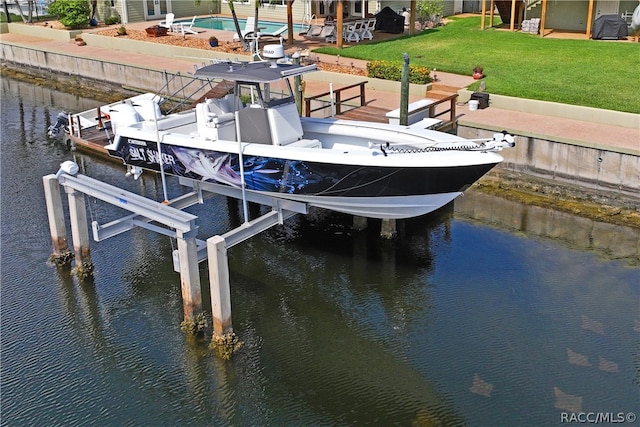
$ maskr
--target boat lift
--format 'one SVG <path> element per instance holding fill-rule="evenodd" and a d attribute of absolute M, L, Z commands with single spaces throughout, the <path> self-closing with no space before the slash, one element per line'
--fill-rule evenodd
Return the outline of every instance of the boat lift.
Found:
<path fill-rule="evenodd" d="M 129 211 L 130 214 L 105 224 L 92 221 L 93 239 L 98 242 L 139 227 L 177 239 L 177 249 L 173 253 L 174 270 L 180 273 L 181 285 L 185 320 L 192 319 L 202 312 L 201 288 L 198 264 L 208 259 L 214 335 L 220 336 L 232 332 L 227 249 L 277 224 L 299 213 L 306 214 L 308 208 L 306 203 L 291 201 L 213 183 L 181 178 L 180 185 L 192 188 L 190 192 L 164 203 L 155 201 L 81 174 L 77 165 L 71 161 L 64 161 L 56 174 L 43 177 L 46 203 L 53 246 L 52 259 L 70 260 L 60 187 L 64 187 L 68 196 L 69 212 L 76 266 L 87 266 L 92 270 L 89 243 L 89 233 L 84 194 Z M 197 239 L 197 216 L 183 211 L 187 207 L 202 203 L 214 194 L 218 194 L 248 201 L 273 207 L 271 211 L 251 221 L 245 217 L 245 223 L 221 236 L 216 235 L 204 240 Z"/>

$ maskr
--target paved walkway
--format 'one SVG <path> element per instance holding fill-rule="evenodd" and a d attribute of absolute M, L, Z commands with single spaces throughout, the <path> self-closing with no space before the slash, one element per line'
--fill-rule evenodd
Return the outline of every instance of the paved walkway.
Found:
<path fill-rule="evenodd" d="M 471 112 L 466 104 L 460 104 L 457 109 L 459 123 L 487 129 L 505 129 L 515 134 L 542 137 L 546 139 L 570 142 L 574 144 L 626 152 L 640 152 L 640 129 L 629 128 L 520 112 L 491 107 Z M 65 53 L 70 55 L 109 60 L 116 58 L 118 62 L 134 64 L 140 66 L 170 71 L 193 72 L 193 62 L 165 58 L 89 46 L 79 46 L 71 42 L 64 42 L 16 34 L 8 33 L 1 35 L 0 42 L 4 41 L 46 50 Z M 474 82 L 471 77 L 441 72 L 437 72 L 438 79 L 433 90 L 449 92 L 466 87 Z M 400 103 L 399 93 L 374 91 L 367 91 L 368 105 L 391 109 L 398 108 Z M 311 95 L 328 91 L 329 84 L 307 81 L 306 94 Z M 337 63 L 365 68 L 366 62 L 347 58 L 339 58 Z M 319 57 L 324 62 L 337 62 L 335 57 L 312 54 Z M 217 36 L 221 33 L 231 38 L 233 33 L 224 31 L 215 31 Z M 197 37 L 207 37 L 211 34 L 207 30 Z M 152 23 L 139 23 L 142 29 Z M 409 99 L 411 103 L 421 97 L 413 97 Z"/>

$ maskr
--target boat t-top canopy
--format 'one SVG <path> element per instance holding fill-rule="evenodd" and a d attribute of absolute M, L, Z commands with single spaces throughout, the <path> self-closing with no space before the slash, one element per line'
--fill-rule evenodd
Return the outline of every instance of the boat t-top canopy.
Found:
<path fill-rule="evenodd" d="M 202 67 L 195 72 L 195 77 L 206 77 L 214 79 L 221 79 L 239 82 L 256 83 L 269 83 L 282 80 L 284 78 L 300 75 L 317 69 L 316 64 L 304 66 L 296 64 L 282 64 L 266 62 L 230 62 L 224 62 L 216 63 Z"/>

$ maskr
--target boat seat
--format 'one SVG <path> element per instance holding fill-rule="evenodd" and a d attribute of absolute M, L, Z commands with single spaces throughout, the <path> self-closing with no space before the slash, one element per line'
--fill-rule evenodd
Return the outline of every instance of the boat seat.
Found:
<path fill-rule="evenodd" d="M 302 139 L 304 133 L 302 127 L 296 104 L 293 102 L 275 106 L 267 109 L 268 121 L 273 145 L 287 145 L 298 140 Z"/>
<path fill-rule="evenodd" d="M 235 128 L 235 115 L 230 112 L 225 112 L 221 109 L 219 104 L 214 101 L 208 100 L 204 103 L 196 104 L 196 110 L 197 126 L 198 132 L 201 136 L 215 140 L 220 139 L 235 140 L 236 133 Z"/>

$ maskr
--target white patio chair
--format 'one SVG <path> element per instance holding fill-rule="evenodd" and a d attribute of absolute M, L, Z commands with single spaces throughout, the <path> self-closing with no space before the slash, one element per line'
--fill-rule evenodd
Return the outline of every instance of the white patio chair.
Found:
<path fill-rule="evenodd" d="M 194 16 L 191 22 L 187 24 L 186 24 L 182 22 L 174 23 L 172 26 L 172 30 L 170 31 L 182 33 L 181 34 L 183 35 L 187 34 L 197 34 L 197 31 L 193 29 L 193 26 L 195 22 L 196 18 L 196 16 Z"/>
<path fill-rule="evenodd" d="M 367 19 L 369 20 L 365 20 L 361 28 L 360 34 L 359 35 L 361 40 L 368 39 L 368 40 L 372 40 L 373 39 L 373 35 L 372 33 L 375 27 L 375 19 Z"/>
<path fill-rule="evenodd" d="M 343 24 L 343 39 L 348 42 L 359 42 L 360 38 L 356 31 L 356 23 L 347 23 Z"/>
<path fill-rule="evenodd" d="M 255 17 L 247 17 L 246 20 L 244 29 L 241 32 L 243 39 L 246 39 L 249 34 L 255 33 Z M 233 37 L 234 42 L 235 41 L 239 41 L 239 38 L 237 33 L 235 33 Z"/>
<path fill-rule="evenodd" d="M 288 30 L 288 25 L 285 25 L 276 30 L 271 32 L 267 32 L 259 31 L 260 38 L 270 37 L 274 38 L 278 38 Z"/>
<path fill-rule="evenodd" d="M 172 31 L 172 26 L 174 25 L 175 15 L 174 13 L 167 13 L 165 16 L 165 20 L 158 23 L 159 26 L 162 27 L 166 28 L 170 31 Z"/>

